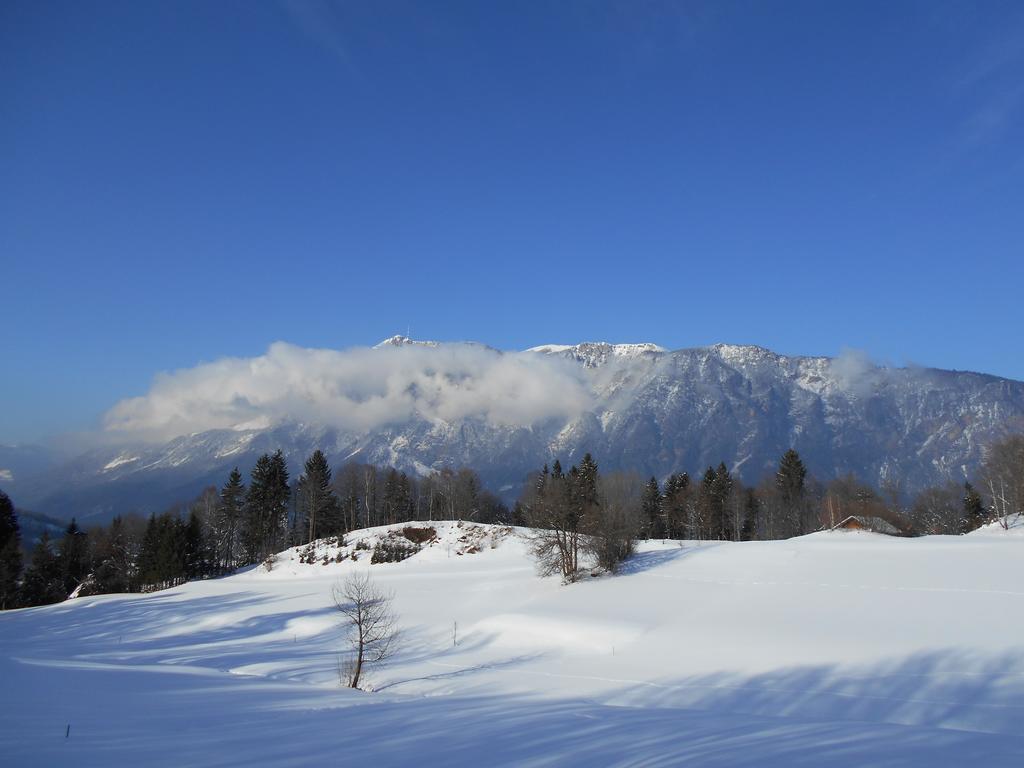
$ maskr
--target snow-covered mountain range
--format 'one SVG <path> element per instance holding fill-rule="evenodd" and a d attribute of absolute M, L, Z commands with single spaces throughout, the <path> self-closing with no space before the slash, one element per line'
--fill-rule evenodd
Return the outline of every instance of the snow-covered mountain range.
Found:
<path fill-rule="evenodd" d="M 891 477 L 909 492 L 945 480 L 962 481 L 980 462 L 984 445 L 1005 434 L 1024 430 L 1024 383 L 988 375 L 935 369 L 879 367 L 853 354 L 837 358 L 784 356 L 760 347 L 723 344 L 671 351 L 654 344 L 609 344 L 543 345 L 521 352 L 500 352 L 482 344 L 419 342 L 397 335 L 371 349 L 360 350 L 357 365 L 370 366 L 390 355 L 402 355 L 403 376 L 412 365 L 418 376 L 398 384 L 405 412 L 364 425 L 346 418 L 344 408 L 362 406 L 375 395 L 331 388 L 330 373 L 317 368 L 317 408 L 308 392 L 286 401 L 306 403 L 297 416 L 277 408 L 272 418 L 258 419 L 259 405 L 246 400 L 245 421 L 157 440 L 133 438 L 130 433 L 54 467 L 34 456 L 17 471 L 0 463 L 0 485 L 23 507 L 53 515 L 105 518 L 117 512 L 157 510 L 195 495 L 204 485 L 221 483 L 232 466 L 247 471 L 260 453 L 282 448 L 296 473 L 310 451 L 320 447 L 335 465 L 347 460 L 392 465 L 418 474 L 446 466 L 475 468 L 491 488 L 513 498 L 527 473 L 556 457 L 569 464 L 589 450 L 604 469 L 627 468 L 662 478 L 675 471 L 698 472 L 723 460 L 748 482 L 757 482 L 789 447 L 797 448 L 814 474 L 823 479 L 851 473 L 875 485 Z M 468 350 L 487 359 L 487 369 L 464 365 L 446 368 L 451 358 Z M 522 404 L 569 398 L 566 387 L 572 389 L 572 407 L 522 409 Z M 150 414 L 156 406 L 142 398 L 129 415 Z M 515 362 L 512 384 L 499 385 L 509 363 Z M 451 408 L 450 391 L 470 400 Z M 14 465 L 18 451 L 6 448 L 7 465 Z M 389 368 L 385 381 L 400 380 Z"/>

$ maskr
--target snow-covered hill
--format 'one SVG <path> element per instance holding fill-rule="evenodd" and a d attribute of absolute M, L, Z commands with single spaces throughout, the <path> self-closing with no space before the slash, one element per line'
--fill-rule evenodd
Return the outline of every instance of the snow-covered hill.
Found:
<path fill-rule="evenodd" d="M 787 541 L 739 543 L 647 542 L 619 576 L 593 578 L 568 587 L 536 577 L 519 530 L 434 521 L 359 532 L 341 548 L 327 541 L 309 563 L 298 548 L 282 554 L 277 565 L 148 595 L 89 597 L 54 606 L 0 614 L 0 765 L 375 765 L 539 765 L 836 766 L 1018 766 L 1024 761 L 1024 590 L 1021 586 L 1024 537 L 992 527 L 965 537 L 892 538 L 859 531 L 821 533 Z M 404 638 L 393 664 L 370 673 L 371 694 L 341 690 L 336 678 L 340 633 L 329 590 L 340 576 L 367 568 L 380 587 L 393 590 Z M 424 548 L 402 562 L 369 566 L 369 549 L 407 528 Z"/>
<path fill-rule="evenodd" d="M 419 342 L 398 335 L 373 348 L 341 353 L 275 346 L 264 357 L 232 362 L 229 373 L 216 366 L 162 379 L 151 395 L 119 405 L 114 424 L 174 431 L 174 419 L 186 419 L 189 429 L 170 439 L 141 440 L 129 429 L 113 444 L 87 453 L 34 479 L 19 470 L 14 481 L 0 483 L 22 507 L 56 515 L 103 519 L 117 512 L 160 510 L 196 495 L 206 484 L 221 483 L 234 465 L 246 472 L 260 453 L 283 448 L 295 472 L 314 449 L 321 448 L 335 465 L 346 460 L 395 465 L 412 473 L 465 465 L 477 469 L 488 486 L 512 498 L 528 472 L 557 457 L 573 462 L 589 450 L 604 469 L 627 468 L 662 478 L 675 471 L 698 472 L 723 460 L 747 481 L 757 482 L 787 448 L 797 448 L 814 474 L 825 479 L 850 473 L 875 484 L 895 477 L 907 492 L 951 479 L 960 481 L 978 465 L 984 445 L 1010 432 L 1024 431 L 1024 383 L 979 374 L 918 368 L 879 368 L 853 355 L 837 358 L 783 356 L 759 347 L 719 344 L 710 347 L 669 351 L 651 343 L 548 345 L 506 354 L 480 344 Z M 199 429 L 210 420 L 223 426 Z"/>

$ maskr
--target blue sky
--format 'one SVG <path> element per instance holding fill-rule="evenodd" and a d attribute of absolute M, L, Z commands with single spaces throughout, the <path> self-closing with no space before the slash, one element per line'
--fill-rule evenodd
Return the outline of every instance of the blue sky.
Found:
<path fill-rule="evenodd" d="M 115 401 L 145 392 L 154 374 L 228 356 L 260 355 L 274 341 L 333 348 L 370 344 L 408 328 L 419 338 L 479 340 L 504 349 L 587 340 L 650 341 L 674 348 L 725 341 L 760 344 L 788 354 L 833 354 L 854 347 L 883 362 L 979 370 L 1024 379 L 1024 6 L 1019 3 L 321 2 L 15 2 L 0 4 L 0 442 L 26 441 L 64 430 L 90 428 Z"/>

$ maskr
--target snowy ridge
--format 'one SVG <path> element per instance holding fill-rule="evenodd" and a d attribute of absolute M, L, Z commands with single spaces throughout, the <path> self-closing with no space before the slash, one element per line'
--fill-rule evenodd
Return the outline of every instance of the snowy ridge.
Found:
<path fill-rule="evenodd" d="M 786 358 L 765 348 L 753 345 L 738 345 L 719 343 L 706 348 L 715 354 L 728 364 L 741 366 L 756 365 L 762 365 L 766 363 L 777 363 Z"/>
<path fill-rule="evenodd" d="M 327 566 L 348 561 L 367 563 L 372 561 L 374 550 L 380 547 L 398 547 L 405 550 L 406 559 L 428 560 L 435 557 L 458 557 L 477 554 L 486 549 L 496 549 L 507 539 L 515 535 L 516 529 L 506 526 L 485 525 L 460 521 L 413 521 L 404 523 L 357 530 L 344 537 L 325 537 L 307 545 L 290 548 L 279 555 L 280 567 L 300 570 L 308 567 Z"/>
<path fill-rule="evenodd" d="M 652 358 L 667 352 L 667 349 L 652 343 L 612 344 L 605 342 L 585 342 L 574 345 L 545 345 L 529 348 L 524 352 L 551 355 L 557 355 L 569 358 L 581 363 L 587 368 L 597 368 L 613 360 L 634 360 L 644 358 Z"/>

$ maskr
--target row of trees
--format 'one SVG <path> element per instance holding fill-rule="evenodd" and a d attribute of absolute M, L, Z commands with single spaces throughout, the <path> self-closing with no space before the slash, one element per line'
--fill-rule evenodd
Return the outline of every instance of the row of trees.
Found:
<path fill-rule="evenodd" d="M 236 467 L 220 490 L 209 489 L 199 501 L 200 516 L 207 520 L 213 555 L 212 572 L 223 572 L 242 565 L 257 563 L 285 546 L 300 545 L 360 528 L 422 520 L 464 519 L 485 522 L 509 522 L 509 511 L 496 496 L 485 490 L 476 472 L 466 469 L 454 471 L 447 468 L 418 479 L 392 467 L 380 468 L 373 465 L 349 463 L 334 478 L 325 455 L 318 449 L 305 461 L 302 474 L 294 484 L 289 485 L 287 468 L 281 452 L 259 457 L 246 488 Z"/>
<path fill-rule="evenodd" d="M 81 584 L 89 569 L 89 558 L 85 535 L 73 518 L 56 546 L 52 546 L 48 532 L 44 532 L 40 540 L 32 550 L 29 566 L 22 575 L 5 563 L 5 577 L 13 575 L 14 579 L 6 582 L 4 590 L 4 608 L 46 604 L 63 600 Z M 0 506 L 10 505 L 10 500 L 0 492 Z M 16 530 L 15 536 L 21 537 Z"/>
<path fill-rule="evenodd" d="M 324 455 L 318 449 L 305 461 L 301 476 L 292 483 L 282 452 L 260 456 L 246 483 L 237 467 L 232 470 L 221 488 L 209 487 L 192 502 L 143 519 L 136 515 L 115 518 L 111 524 L 82 531 L 74 521 L 56 543 L 46 533 L 31 551 L 28 569 L 24 569 L 18 520 L 11 500 L 0 491 L 0 605 L 5 608 L 48 604 L 66 599 L 71 594 L 148 591 L 229 572 L 239 567 L 259 563 L 285 547 L 304 544 L 321 537 L 338 536 L 356 528 L 426 519 L 463 519 L 490 522 L 510 522 L 510 511 L 492 494 L 484 489 L 475 471 L 445 469 L 423 478 L 412 478 L 396 469 L 346 463 L 335 478 Z"/>
<path fill-rule="evenodd" d="M 145 519 L 137 516 L 117 517 L 110 525 L 82 531 L 73 520 L 56 543 L 45 534 L 33 549 L 26 570 L 16 513 L 10 499 L 0 491 L 0 607 L 44 604 L 65 599 L 72 591 L 91 592 L 144 591 L 229 572 L 237 567 L 258 563 L 280 549 L 364 527 L 421 520 L 459 519 L 525 525 L 538 530 L 533 546 L 542 570 L 574 581 L 588 563 L 612 571 L 632 552 L 635 538 L 661 538 L 740 540 L 786 538 L 832 526 L 852 515 L 885 520 L 906 535 L 965 533 L 994 518 L 1005 526 L 1024 509 L 1024 436 L 1012 436 L 990 446 L 975 482 L 926 488 L 908 503 L 890 483 L 880 492 L 849 476 L 822 483 L 809 474 L 797 451 L 789 450 L 780 459 L 776 472 L 755 486 L 745 486 L 722 462 L 693 480 L 687 472 L 672 473 L 662 484 L 652 477 L 645 484 L 633 473 L 600 474 L 590 453 L 565 473 L 558 461 L 532 476 L 512 512 L 485 488 L 472 470 L 442 470 L 425 477 L 412 477 L 395 469 L 349 462 L 334 476 L 324 455 L 317 450 L 305 461 L 302 474 L 292 483 L 282 452 L 260 456 L 246 483 L 236 467 L 221 488 L 207 488 L 193 503 Z"/>
<path fill-rule="evenodd" d="M 695 484 L 685 472 L 670 475 L 662 488 L 654 477 L 647 482 L 641 502 L 642 518 L 641 535 L 653 538 L 671 538 L 739 540 L 788 538 L 835 526 L 851 515 L 883 520 L 905 535 L 968 533 L 994 517 L 1004 521 L 1024 508 L 1024 438 L 1014 437 L 992 447 L 979 475 L 989 493 L 989 503 L 970 482 L 925 489 L 908 502 L 893 483 L 885 483 L 881 492 L 849 475 L 822 483 L 809 474 L 796 450 L 788 450 L 781 458 L 776 472 L 750 488 L 731 475 L 723 463 L 716 468 L 709 467 Z"/>
<path fill-rule="evenodd" d="M 535 474 L 515 507 L 515 521 L 534 528 L 533 553 L 543 574 L 558 574 L 566 581 L 575 581 L 589 564 L 612 572 L 632 553 L 636 537 L 736 541 L 786 538 L 832 527 L 851 516 L 886 523 L 905 535 L 966 533 L 995 518 L 1006 528 L 1013 516 L 1024 513 L 1024 437 L 1015 436 L 994 444 L 987 453 L 979 477 L 984 496 L 970 482 L 923 490 L 908 505 L 891 484 L 881 493 L 849 476 L 822 484 L 810 475 L 796 450 L 785 451 L 775 473 L 750 488 L 732 475 L 724 463 L 708 468 L 695 483 L 687 472 L 672 473 L 662 485 L 652 476 L 644 485 L 634 474 L 618 473 L 602 476 L 590 454 L 564 474 L 559 461 Z"/>
<path fill-rule="evenodd" d="M 564 579 L 573 580 L 580 569 L 579 553 L 589 551 L 597 565 L 612 571 L 632 550 L 634 538 L 658 538 L 742 540 L 757 538 L 782 538 L 818 529 L 806 470 L 797 452 L 790 450 L 782 457 L 775 478 L 757 488 L 746 488 L 723 463 L 706 469 L 699 481 L 693 482 L 687 472 L 672 473 L 662 486 L 653 476 L 644 484 L 633 472 L 600 475 L 591 454 L 586 454 L 580 464 L 564 474 L 558 460 L 550 470 L 546 465 L 526 488 L 515 509 L 516 521 L 545 531 L 537 556 L 545 572 L 560 572 Z"/>
<path fill-rule="evenodd" d="M 653 476 L 645 486 L 641 501 L 641 535 L 648 538 L 668 538 L 732 540 L 771 539 L 786 538 L 818 530 L 830 521 L 820 513 L 824 502 L 831 506 L 833 524 L 851 514 L 866 514 L 866 507 L 856 508 L 849 502 L 856 497 L 866 501 L 870 490 L 849 478 L 836 481 L 824 490 L 810 475 L 796 450 L 788 450 L 781 457 L 776 472 L 754 487 L 746 486 L 730 472 L 723 461 L 716 467 L 708 467 L 695 483 L 686 471 L 670 475 L 662 488 Z"/>
<path fill-rule="evenodd" d="M 602 476 L 594 459 L 588 452 L 578 466 L 573 466 L 565 473 L 557 459 L 549 471 L 547 464 L 536 476 L 517 505 L 516 513 L 523 523 L 534 529 L 531 539 L 531 550 L 543 575 L 557 574 L 566 582 L 575 581 L 583 571 L 583 558 L 589 558 L 596 566 L 612 572 L 632 554 L 640 528 L 638 499 L 641 485 L 636 476 L 628 473 L 615 473 Z"/>

